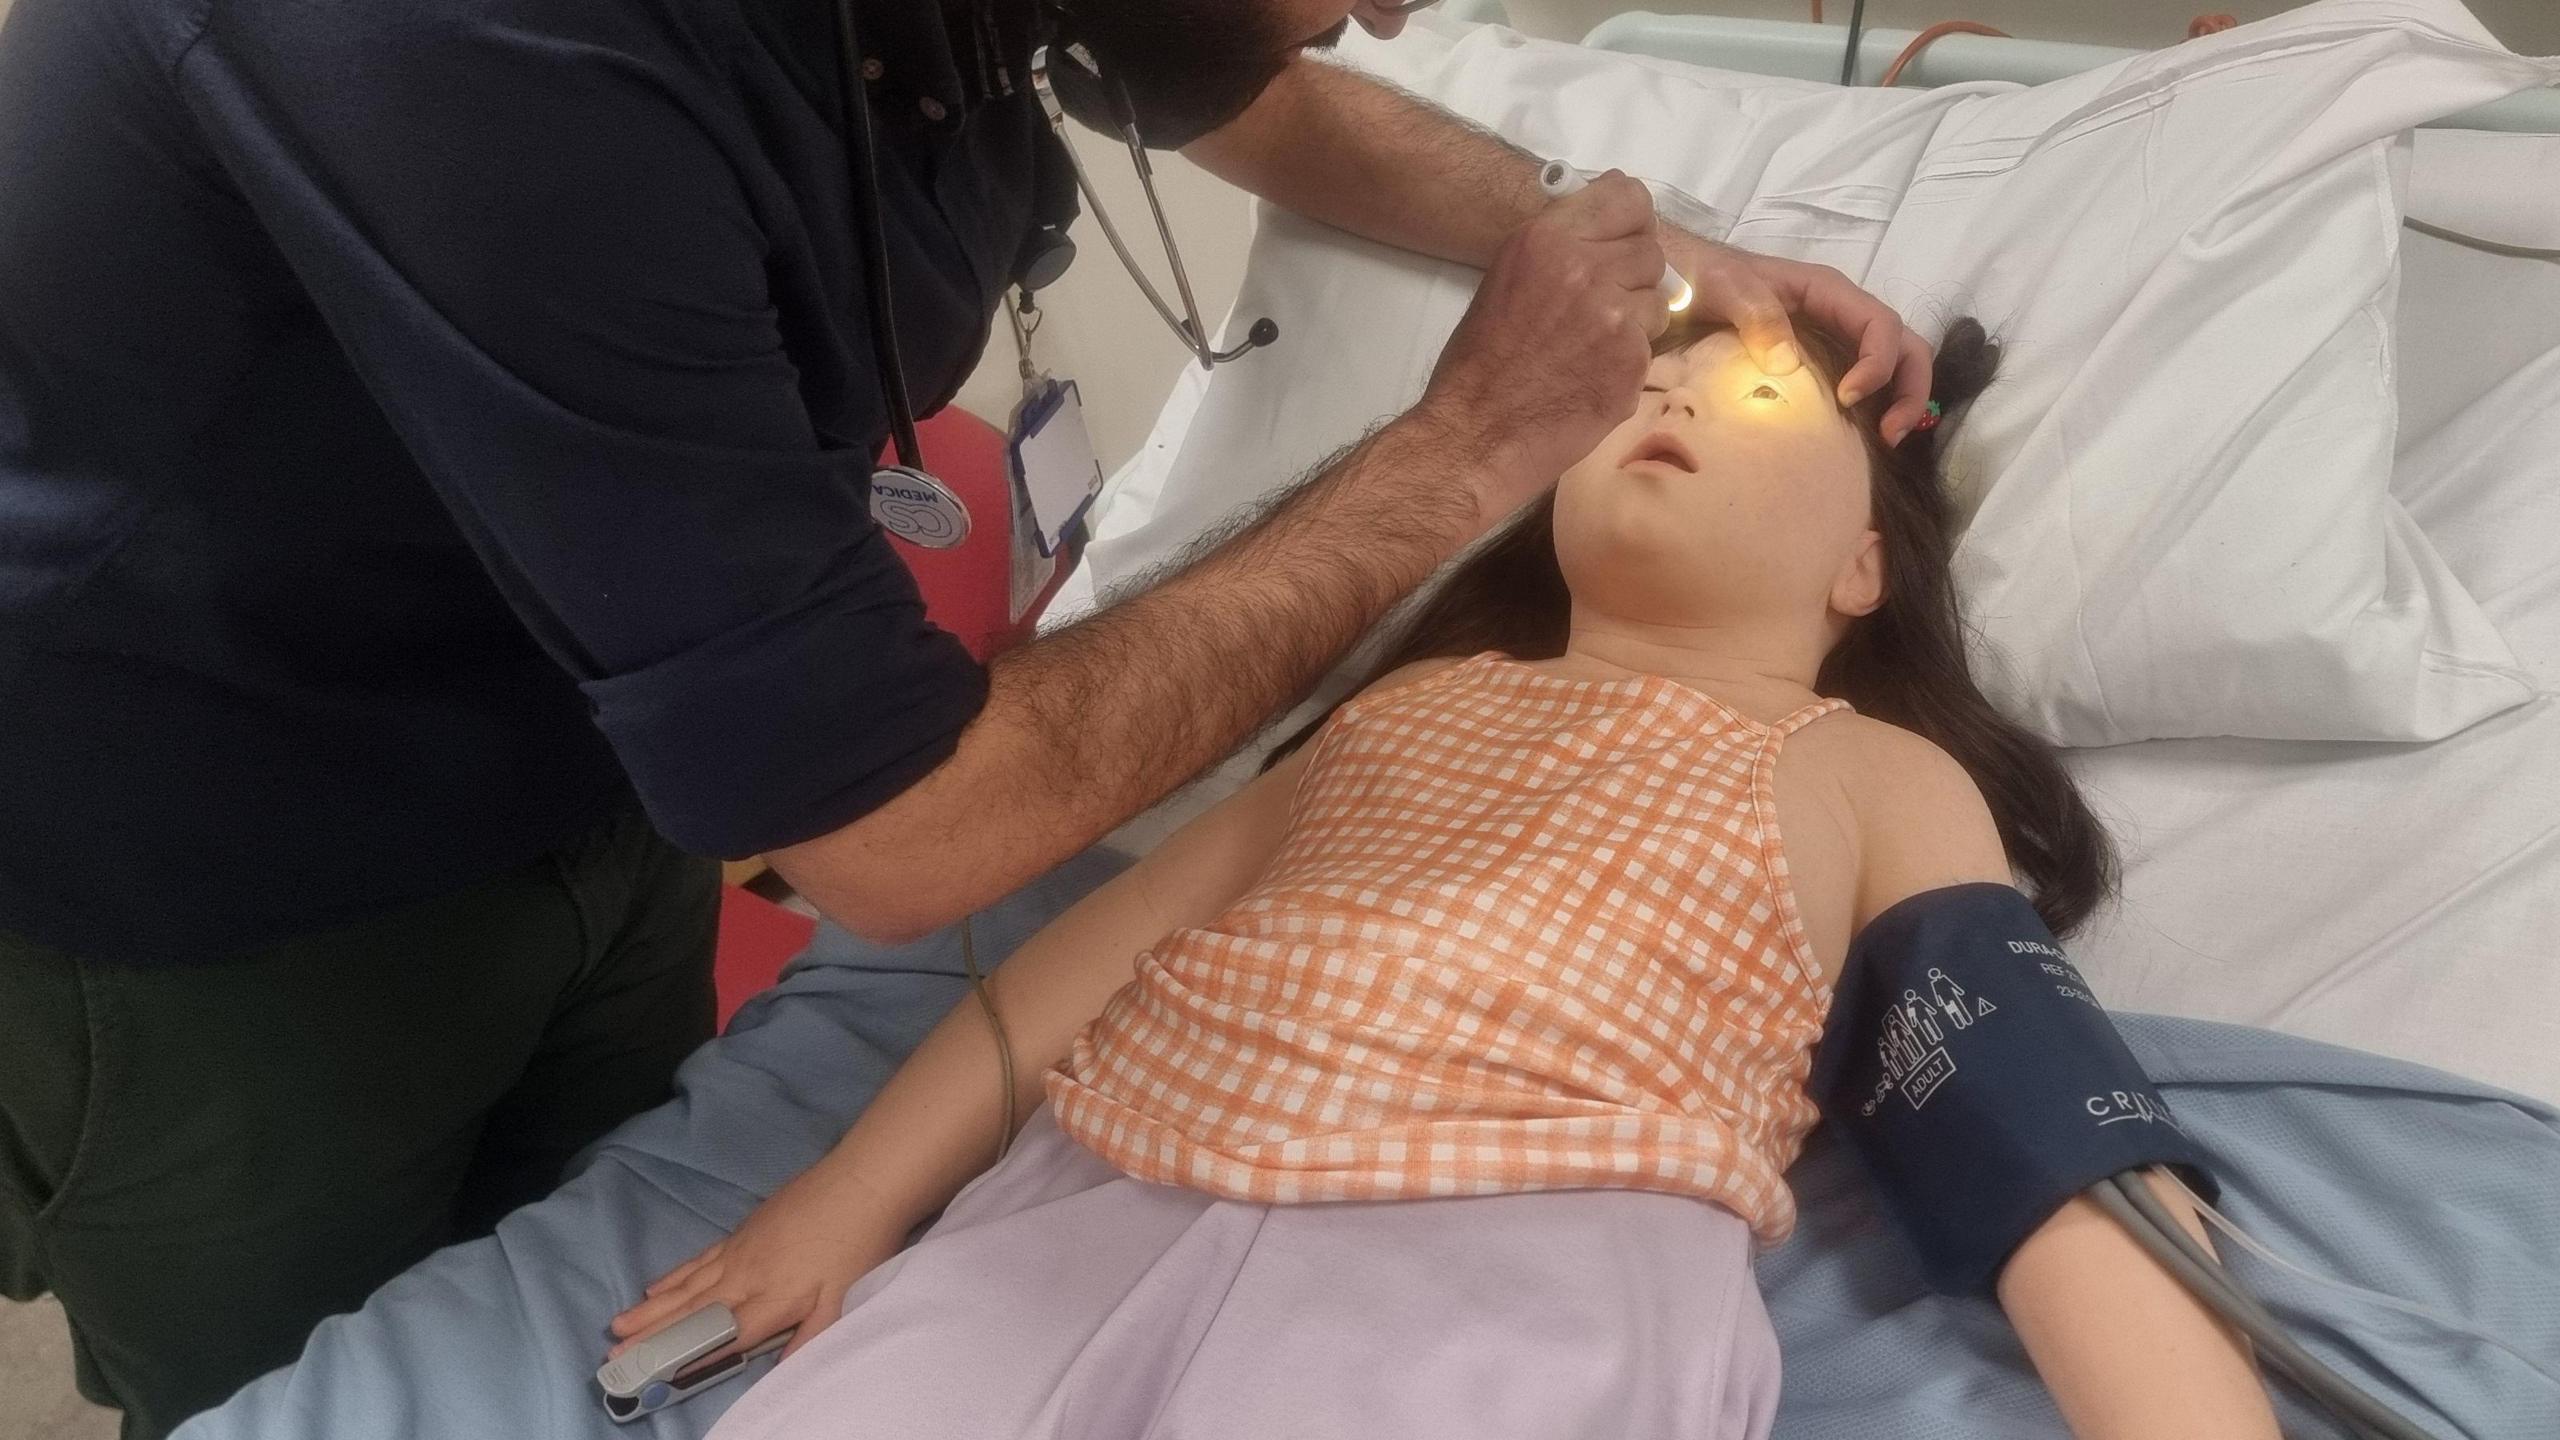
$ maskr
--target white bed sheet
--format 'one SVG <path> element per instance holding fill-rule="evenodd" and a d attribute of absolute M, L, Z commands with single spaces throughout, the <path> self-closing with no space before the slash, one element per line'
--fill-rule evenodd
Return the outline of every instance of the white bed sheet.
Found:
<path fill-rule="evenodd" d="M 2426 1063 L 2560 1101 L 2560 320 L 2560 263 L 2494 257 L 2411 232 L 2404 239 L 2400 332 L 2402 439 L 2392 489 L 2542 686 L 2541 699 L 2432 745 L 2209 741 L 2156 742 L 2074 754 L 2072 760 L 2128 852 L 2123 897 L 2077 947 L 2112 1005 L 2258 1025 Z M 2560 244 L 2560 138 L 2427 133 L 2420 136 L 2411 213 L 2516 243 Z"/>
<path fill-rule="evenodd" d="M 2424 745 L 2208 740 L 2161 741 L 2075 753 L 2070 760 L 2119 835 L 2126 859 L 2122 897 L 2074 947 L 2114 1007 L 2257 1025 L 2425 1063 L 2560 1103 L 2560 316 L 2560 263 L 2495 257 L 2406 231 L 2399 339 L 2402 435 L 2392 488 L 2541 685 L 2542 698 L 2440 742 Z M 2410 213 L 2515 244 L 2560 244 L 2560 138 L 2422 132 L 2412 163 Z M 1187 370 L 1140 454 L 1115 477 L 1101 533 L 1125 533 L 1150 514 L 1207 383 Z M 1247 755 L 1121 834 L 1120 844 L 1139 850 L 1251 773 Z M 1091 601 L 1080 586 L 1061 599 L 1063 615 Z"/>

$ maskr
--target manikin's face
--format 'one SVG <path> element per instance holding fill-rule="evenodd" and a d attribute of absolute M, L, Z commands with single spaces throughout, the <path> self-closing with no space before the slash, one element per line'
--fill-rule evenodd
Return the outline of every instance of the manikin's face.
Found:
<path fill-rule="evenodd" d="M 1695 627 L 1821 622 L 1839 628 L 1881 601 L 1881 549 L 1871 522 L 1869 462 L 1862 440 L 1833 399 L 1833 381 L 1809 365 L 1783 377 L 1763 374 L 1728 329 L 1654 359 L 1634 413 L 1563 477 L 1557 491 L 1554 528 L 1557 556 L 1577 609 L 1644 625 Z"/>

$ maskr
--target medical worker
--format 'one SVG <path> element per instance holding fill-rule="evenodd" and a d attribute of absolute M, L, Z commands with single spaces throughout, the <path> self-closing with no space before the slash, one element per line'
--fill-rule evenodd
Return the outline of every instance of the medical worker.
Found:
<path fill-rule="evenodd" d="M 1531 159 L 1423 104 L 1314 57 L 1350 19 L 1391 35 L 1404 21 L 1374 0 L 854 0 L 546 0 L 17 0 L 0 33 L 0 1293 L 61 1297 L 84 1391 L 148 1440 L 296 1353 L 314 1322 L 555 1184 L 572 1152 L 667 1093 L 673 1067 L 710 1034 L 717 856 L 760 855 L 832 917 L 875 938 L 919 935 L 1004 895 L 1191 778 L 1290 701 L 1441 560 L 1538 493 L 1621 417 L 1665 316 L 1652 287 L 1668 257 L 1774 370 L 1794 369 L 1783 310 L 1803 307 L 1865 343 L 1844 390 L 1894 389 L 1907 428 L 1927 395 L 1927 349 L 1831 271 L 1745 256 L 1657 226 L 1641 187 L 1619 178 L 1545 207 Z M 866 277 L 884 265 L 913 410 L 943 404 L 978 359 L 1001 293 L 1049 254 L 1072 192 L 1027 72 L 1044 40 L 1091 62 L 1081 112 L 1123 93 L 1147 139 L 1304 215 L 1490 271 L 1420 403 L 1143 597 L 982 667 L 925 621 L 913 582 L 870 517 L 866 481 L 890 422 Z M 867 111 L 882 245 L 863 246 L 845 126 L 849 72 Z M 1251 363 L 1321 367 L 1283 345 Z M 859 23 L 849 71 L 837 22 Z"/>

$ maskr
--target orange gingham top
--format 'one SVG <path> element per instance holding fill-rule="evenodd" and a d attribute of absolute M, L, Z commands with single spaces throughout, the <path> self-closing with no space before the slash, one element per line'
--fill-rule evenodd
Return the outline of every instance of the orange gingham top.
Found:
<path fill-rule="evenodd" d="M 1791 899 L 1770 788 L 1783 737 L 1845 704 L 1827 700 L 1765 726 L 1669 679 L 1573 680 L 1487 654 L 1342 708 L 1316 738 L 1281 849 L 1261 882 L 1209 925 L 1175 932 L 1139 958 L 1136 977 L 1079 1038 L 1047 1090 L 1060 1126 L 1131 1176 L 1260 1203 L 1398 1199 L 1572 1188 L 1630 1188 L 1696 1195 L 1730 1207 L 1771 1243 L 1792 1229 L 1795 1205 L 1782 1177 L 1817 1116 L 1804 1085 L 1829 999 Z"/>

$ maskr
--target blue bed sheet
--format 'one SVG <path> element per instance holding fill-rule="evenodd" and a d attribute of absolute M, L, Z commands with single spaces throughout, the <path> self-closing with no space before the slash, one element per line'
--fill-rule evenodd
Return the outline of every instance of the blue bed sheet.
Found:
<path fill-rule="evenodd" d="M 923 1033 L 966 992 L 955 931 L 901 947 L 873 947 L 828 927 L 783 978 L 683 1069 L 678 1098 L 614 1131 L 555 1195 L 508 1218 L 491 1238 L 439 1252 L 315 1332 L 302 1357 L 180 1430 L 178 1440 L 693 1440 L 764 1369 L 628 1427 L 605 1418 L 592 1382 L 609 1318 L 649 1280 L 709 1244 L 830 1145 Z M 2535 1102 L 2418 1067 L 2239 1027 L 2137 1015 L 2121 1017 L 2129 1038 L 2189 1127 L 2221 1162 L 2227 1212 L 2283 1255 L 2442 1312 L 2511 1348 L 2471 1339 L 2294 1280 L 2240 1255 L 2234 1263 L 2314 1349 L 2449 1438 L 2548 1440 L 2560 1430 L 2560 1114 Z M 1876 1214 L 1847 1156 L 1818 1137 L 1792 1177 L 1803 1203 L 1799 1234 L 1762 1260 L 1760 1273 L 1787 1357 L 1781 1440 L 1999 1440 L 2063 1435 L 2062 1423 L 1995 1308 L 1931 1296 Z M 1077 859 L 977 919 L 980 956 L 1001 955 L 1120 865 L 1099 851 Z M 2338 1435 L 2325 1419 L 2288 1402 L 2288 1435 Z M 860 1416 L 846 1416 L 839 1434 L 863 1436 Z"/>

